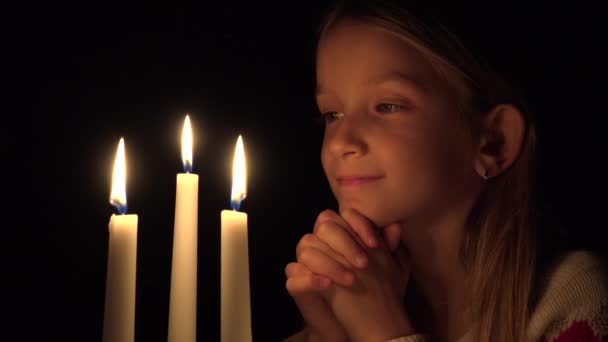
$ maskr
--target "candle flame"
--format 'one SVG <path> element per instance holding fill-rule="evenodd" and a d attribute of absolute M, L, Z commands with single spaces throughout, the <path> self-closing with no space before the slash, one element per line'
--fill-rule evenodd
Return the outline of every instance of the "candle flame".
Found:
<path fill-rule="evenodd" d="M 233 180 L 232 184 L 231 205 L 232 210 L 239 210 L 241 203 L 246 197 L 246 163 L 243 143 L 241 135 L 239 135 L 236 146 L 234 155 L 233 164 Z"/>
<path fill-rule="evenodd" d="M 121 137 L 116 154 L 113 170 L 112 181 L 112 186 L 110 198 L 110 203 L 115 206 L 119 214 L 123 214 L 127 212 L 126 189 L 126 170 L 124 142 L 124 138 Z"/>
<path fill-rule="evenodd" d="M 192 152 L 193 145 L 192 138 L 192 131 L 190 122 L 189 115 L 186 115 L 183 128 L 182 135 L 182 160 L 183 164 L 184 172 L 189 173 L 192 171 L 193 158 L 192 157 L 193 153 Z"/>

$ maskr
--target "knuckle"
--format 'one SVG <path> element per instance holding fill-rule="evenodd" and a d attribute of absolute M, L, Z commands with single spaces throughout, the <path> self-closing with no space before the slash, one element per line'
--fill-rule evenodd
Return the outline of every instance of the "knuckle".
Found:
<path fill-rule="evenodd" d="M 311 273 L 304 278 L 304 289 L 308 289 L 309 290 L 314 288 L 315 286 L 316 281 L 315 276 L 314 277 Z"/>
<path fill-rule="evenodd" d="M 300 255 L 299 254 L 302 249 L 308 248 L 315 243 L 317 238 L 312 234 L 308 233 L 301 238 L 296 246 L 296 255 Z"/>
<path fill-rule="evenodd" d="M 318 221 L 321 221 L 334 218 L 335 217 L 335 213 L 332 210 L 328 209 L 324 209 L 318 216 Z"/>
<path fill-rule="evenodd" d="M 297 264 L 293 262 L 289 262 L 291 263 L 288 263 L 284 269 L 284 270 L 286 277 L 290 277 L 294 273 L 297 266 L 296 266 Z"/>
<path fill-rule="evenodd" d="M 300 277 L 298 278 L 291 278 L 287 279 L 286 284 L 286 288 L 291 295 L 296 295 L 302 292 L 304 289 L 302 285 L 301 279 Z"/>
<path fill-rule="evenodd" d="M 311 233 L 307 233 L 301 238 L 300 242 L 301 244 L 310 245 L 316 242 L 317 238 L 312 234 Z"/>
<path fill-rule="evenodd" d="M 310 291 L 313 287 L 314 279 L 309 275 L 305 275 L 297 277 L 287 279 L 285 284 L 286 288 L 290 295 L 294 296 L 305 293 L 305 292 Z"/>
<path fill-rule="evenodd" d="M 314 260 L 314 254 L 315 254 L 312 248 L 304 247 L 302 248 L 301 248 L 297 256 L 298 262 L 305 264 L 309 263 L 313 258 Z"/>
<path fill-rule="evenodd" d="M 330 234 L 334 227 L 334 225 L 329 222 L 325 221 L 327 222 L 322 222 L 322 223 L 318 225 L 316 230 L 315 235 L 317 235 L 317 237 L 321 237 L 326 236 L 329 234 Z"/>
<path fill-rule="evenodd" d="M 297 292 L 297 288 L 295 284 L 295 282 L 293 278 L 290 278 L 286 280 L 285 286 L 288 292 L 292 295 L 296 293 Z"/>
<path fill-rule="evenodd" d="M 326 209 L 319 214 L 315 223 L 314 231 L 315 230 L 319 227 L 318 226 L 325 222 L 330 221 L 335 219 L 336 215 L 332 210 L 328 209 Z"/>

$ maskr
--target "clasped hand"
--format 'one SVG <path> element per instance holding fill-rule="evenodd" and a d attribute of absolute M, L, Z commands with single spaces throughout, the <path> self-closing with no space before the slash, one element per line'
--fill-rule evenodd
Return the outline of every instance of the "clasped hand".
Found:
<path fill-rule="evenodd" d="M 392 224 L 380 230 L 367 218 L 355 210 L 349 209 L 339 214 L 328 209 L 319 215 L 314 226 L 313 233 L 304 235 L 299 242 L 296 248 L 297 261 L 288 264 L 285 271 L 287 277 L 286 288 L 293 298 L 308 326 L 309 332 L 309 341 L 350 341 L 381 342 L 401 336 L 412 334 L 413 330 L 403 306 L 403 300 L 409 276 L 409 266 L 403 249 L 399 247 L 401 228 L 400 224 Z"/>

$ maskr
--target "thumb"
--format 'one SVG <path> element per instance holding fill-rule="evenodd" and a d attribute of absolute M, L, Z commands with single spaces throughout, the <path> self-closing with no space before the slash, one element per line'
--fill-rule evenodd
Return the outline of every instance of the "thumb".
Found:
<path fill-rule="evenodd" d="M 390 251 L 394 252 L 397 248 L 401 239 L 401 228 L 402 230 L 401 224 L 397 223 L 392 223 L 384 228 L 383 231 L 384 239 Z"/>

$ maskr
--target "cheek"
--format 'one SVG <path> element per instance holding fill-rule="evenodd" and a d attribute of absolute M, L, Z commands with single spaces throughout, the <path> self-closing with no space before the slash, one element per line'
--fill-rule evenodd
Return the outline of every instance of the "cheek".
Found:
<path fill-rule="evenodd" d="M 459 192 L 459 187 L 463 184 L 463 180 L 473 167 L 471 155 L 472 151 L 472 146 L 468 140 L 457 132 L 439 137 L 434 143 L 432 149 L 433 160 L 430 163 L 433 169 L 434 176 L 437 182 L 443 189 L 444 192 L 448 189 L 453 189 L 453 191 Z"/>
<path fill-rule="evenodd" d="M 393 143 L 386 142 L 383 149 L 379 150 L 385 165 L 389 165 L 390 171 L 395 173 L 396 177 L 394 181 L 411 189 L 428 188 L 444 183 L 449 182 L 450 174 L 456 172 L 455 167 L 462 169 L 463 160 L 462 153 L 463 146 L 461 141 L 454 140 L 451 135 L 440 134 L 426 130 L 419 130 L 425 134 L 417 133 L 401 139 L 394 139 Z"/>
<path fill-rule="evenodd" d="M 440 153 L 444 155 L 446 163 L 448 163 L 452 166 L 464 165 L 462 164 L 471 157 L 473 150 L 473 142 L 467 132 L 455 125 L 455 128 L 451 130 L 446 130 L 446 133 L 444 137 L 439 139 L 437 146 Z"/>

